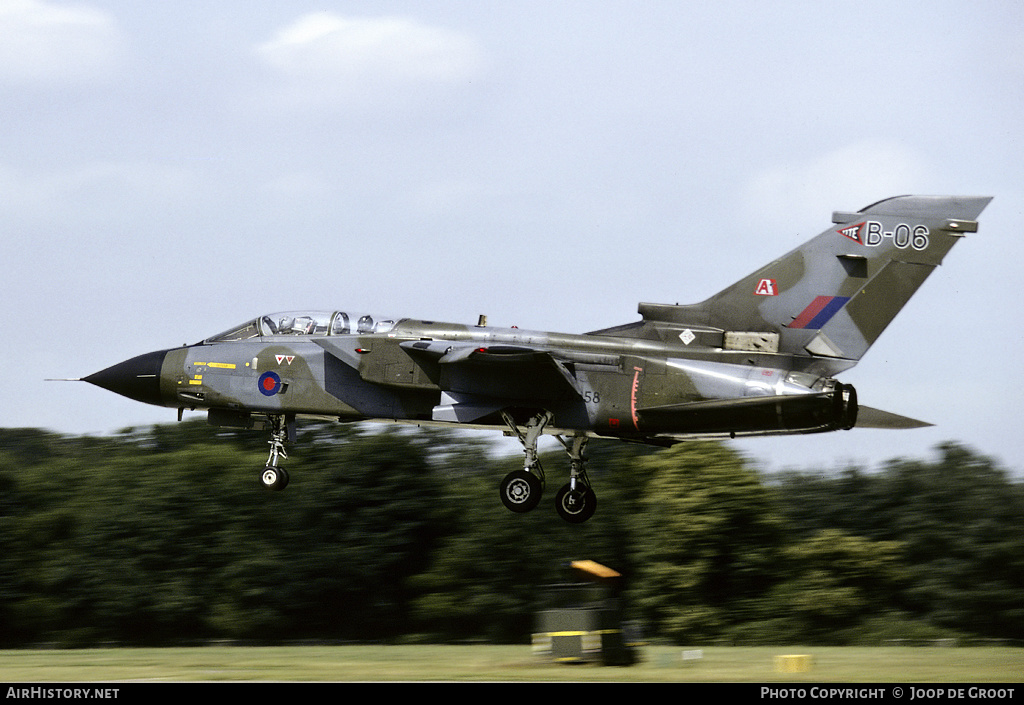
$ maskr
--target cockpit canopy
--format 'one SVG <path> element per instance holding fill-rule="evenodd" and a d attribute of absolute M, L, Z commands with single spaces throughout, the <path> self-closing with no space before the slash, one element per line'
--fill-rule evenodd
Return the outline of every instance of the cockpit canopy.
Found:
<path fill-rule="evenodd" d="M 396 324 L 396 319 L 384 317 L 379 318 L 370 314 L 339 311 L 293 311 L 265 315 L 247 322 L 215 336 L 208 338 L 204 342 L 222 342 L 243 340 L 259 337 L 308 335 L 317 336 L 386 333 L 393 329 Z"/>

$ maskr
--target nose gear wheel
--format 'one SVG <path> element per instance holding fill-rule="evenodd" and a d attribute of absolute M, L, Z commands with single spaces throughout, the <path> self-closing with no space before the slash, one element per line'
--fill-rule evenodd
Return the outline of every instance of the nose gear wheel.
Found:
<path fill-rule="evenodd" d="M 282 490 L 288 485 L 289 476 L 285 469 L 278 464 L 280 459 L 288 457 L 285 448 L 285 442 L 294 440 L 295 434 L 295 416 L 274 415 L 269 417 L 272 425 L 269 457 L 259 477 L 261 486 L 269 490 L 278 491 Z"/>

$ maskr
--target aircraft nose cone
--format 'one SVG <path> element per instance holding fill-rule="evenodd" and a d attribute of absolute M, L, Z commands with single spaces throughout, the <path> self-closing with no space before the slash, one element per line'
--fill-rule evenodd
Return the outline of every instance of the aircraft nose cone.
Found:
<path fill-rule="evenodd" d="M 161 406 L 160 379 L 162 365 L 168 349 L 144 354 L 114 365 L 84 378 L 84 381 L 137 401 Z"/>

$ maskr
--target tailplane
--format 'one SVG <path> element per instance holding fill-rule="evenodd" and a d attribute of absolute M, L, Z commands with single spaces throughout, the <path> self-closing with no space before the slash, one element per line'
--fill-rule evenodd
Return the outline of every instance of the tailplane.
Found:
<path fill-rule="evenodd" d="M 688 336 L 721 337 L 725 349 L 749 349 L 832 359 L 836 368 L 849 367 L 860 359 L 959 239 L 977 229 L 977 218 L 992 198 L 903 196 L 880 201 L 859 211 L 833 213 L 833 225 L 798 248 L 744 278 L 701 303 L 684 306 L 639 304 L 645 323 L 684 331 L 679 335 L 685 344 Z"/>

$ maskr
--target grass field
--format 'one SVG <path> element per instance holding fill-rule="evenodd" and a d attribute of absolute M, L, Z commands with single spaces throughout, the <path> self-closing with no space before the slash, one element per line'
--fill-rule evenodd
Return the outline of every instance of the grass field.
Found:
<path fill-rule="evenodd" d="M 1001 647 L 937 648 L 911 647 L 856 648 L 852 647 L 710 647 L 684 661 L 682 648 L 663 646 L 644 646 L 639 663 L 628 668 L 550 663 L 532 655 L 530 646 L 461 645 L 457 646 L 353 646 L 232 647 L 226 646 L 148 649 L 14 650 L 0 651 L 0 683 L 80 682 L 263 681 L 283 682 L 354 681 L 661 682 L 809 682 L 942 683 L 1020 682 L 1024 676 L 1024 649 Z M 776 655 L 803 654 L 811 656 L 811 666 L 804 672 L 780 673 L 775 670 Z"/>

